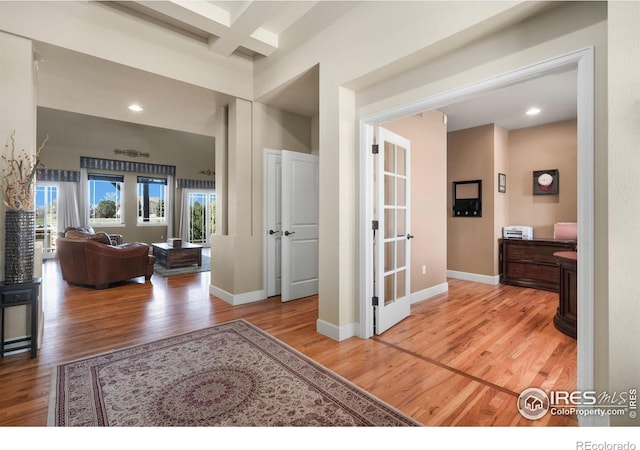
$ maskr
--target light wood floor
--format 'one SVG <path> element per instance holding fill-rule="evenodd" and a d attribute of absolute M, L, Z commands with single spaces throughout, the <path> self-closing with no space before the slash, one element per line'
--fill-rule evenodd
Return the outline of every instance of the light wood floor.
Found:
<path fill-rule="evenodd" d="M 558 332 L 551 323 L 559 299 L 555 293 L 507 286 L 491 286 L 449 279 L 449 292 L 413 305 L 411 316 L 382 335 L 371 339 L 352 338 L 338 343 L 316 332 L 317 298 L 312 297 L 282 304 L 277 297 L 235 308 L 208 294 L 209 272 L 163 279 L 155 274 L 150 283 L 143 284 L 143 278 L 101 291 L 68 285 L 62 282 L 56 260 L 45 262 L 43 276 L 45 325 L 43 343 L 37 358 L 29 359 L 28 353 L 9 355 L 0 360 L 0 426 L 46 426 L 51 365 L 182 333 L 238 318 L 245 318 L 283 341 L 426 425 L 435 426 L 500 426 L 577 425 L 574 417 L 547 416 L 534 422 L 522 418 L 516 410 L 517 395 L 527 387 L 569 390 L 576 389 L 576 341 Z"/>

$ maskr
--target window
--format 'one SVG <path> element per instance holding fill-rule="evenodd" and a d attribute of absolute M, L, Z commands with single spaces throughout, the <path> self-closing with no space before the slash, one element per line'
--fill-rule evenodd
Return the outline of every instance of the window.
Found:
<path fill-rule="evenodd" d="M 209 238 L 211 234 L 215 233 L 215 216 L 216 194 L 211 192 L 190 192 L 188 196 L 189 218 L 189 242 L 209 246 Z"/>
<path fill-rule="evenodd" d="M 48 184 L 40 184 L 36 186 L 36 192 L 35 196 L 36 202 L 36 241 L 43 241 L 44 258 L 52 257 L 55 250 L 55 246 L 57 231 L 57 216 L 58 190 L 57 186 Z"/>
<path fill-rule="evenodd" d="M 122 196 L 124 181 L 124 176 L 120 175 L 112 175 L 88 173 L 89 187 L 89 219 L 90 223 L 100 225 L 110 225 L 123 224 L 122 206 Z"/>
<path fill-rule="evenodd" d="M 166 218 L 165 207 L 167 202 L 166 191 L 167 180 L 162 178 L 155 178 L 138 176 L 137 180 L 138 216 L 137 223 L 140 224 L 148 223 L 153 224 L 166 224 Z"/>

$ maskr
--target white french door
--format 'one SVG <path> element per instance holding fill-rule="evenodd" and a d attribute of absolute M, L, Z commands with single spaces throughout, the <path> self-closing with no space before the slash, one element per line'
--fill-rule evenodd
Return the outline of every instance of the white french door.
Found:
<path fill-rule="evenodd" d="M 266 229 L 265 246 L 265 263 L 266 267 L 265 280 L 267 296 L 280 295 L 283 302 L 318 294 L 318 224 L 319 220 L 318 197 L 319 181 L 318 156 L 289 151 L 267 150 L 265 154 L 265 225 Z"/>
<path fill-rule="evenodd" d="M 374 159 L 374 219 L 377 223 L 374 239 L 374 333 L 380 334 L 410 315 L 410 253 L 412 236 L 410 230 L 410 141 L 379 126 L 376 133 L 378 153 Z"/>
<path fill-rule="evenodd" d="M 58 188 L 56 184 L 38 183 L 36 187 L 35 199 L 36 211 L 36 240 L 43 242 L 43 259 L 51 259 L 55 257 L 55 248 L 57 236 L 58 204 Z"/>
<path fill-rule="evenodd" d="M 187 209 L 187 232 L 188 242 L 202 245 L 205 247 L 210 247 L 210 237 L 215 231 L 215 208 L 216 194 L 212 191 L 194 191 L 190 190 L 186 193 Z"/>

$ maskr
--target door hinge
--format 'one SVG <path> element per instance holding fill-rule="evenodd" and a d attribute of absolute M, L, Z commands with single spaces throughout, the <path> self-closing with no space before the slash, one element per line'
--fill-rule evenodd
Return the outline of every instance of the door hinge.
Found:
<path fill-rule="evenodd" d="M 379 229 L 379 221 L 377 220 L 373 220 L 372 223 L 372 230 L 374 230 L 374 231 Z"/>
<path fill-rule="evenodd" d="M 378 306 L 378 300 L 379 300 L 378 296 L 373 296 L 372 299 L 372 306 Z"/>
<path fill-rule="evenodd" d="M 372 144 L 372 153 L 374 154 L 378 154 L 379 152 L 379 145 L 377 144 Z"/>

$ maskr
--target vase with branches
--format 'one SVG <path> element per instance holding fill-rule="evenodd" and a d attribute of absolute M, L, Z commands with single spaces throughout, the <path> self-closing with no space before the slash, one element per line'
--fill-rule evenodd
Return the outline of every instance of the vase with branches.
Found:
<path fill-rule="evenodd" d="M 29 282 L 33 279 L 35 257 L 35 195 L 36 171 L 43 166 L 40 161 L 40 153 L 49 137 L 47 137 L 35 153 L 27 153 L 23 148 L 20 152 L 16 152 L 15 135 L 15 129 L 10 136 L 4 152 L 0 160 L 3 201 L 6 207 L 4 222 L 5 236 L 4 256 L 5 264 L 4 284 L 13 284 Z"/>
<path fill-rule="evenodd" d="M 24 149 L 16 153 L 15 138 L 15 130 L 13 130 L 5 147 L 6 151 L 2 156 L 2 167 L 1 171 L 2 181 L 3 199 L 5 206 L 11 210 L 25 210 L 29 211 L 34 209 L 34 192 L 36 173 L 37 169 L 44 168 L 40 160 L 40 154 L 48 139 L 48 135 L 44 140 L 35 153 L 31 154 L 27 153 Z"/>

